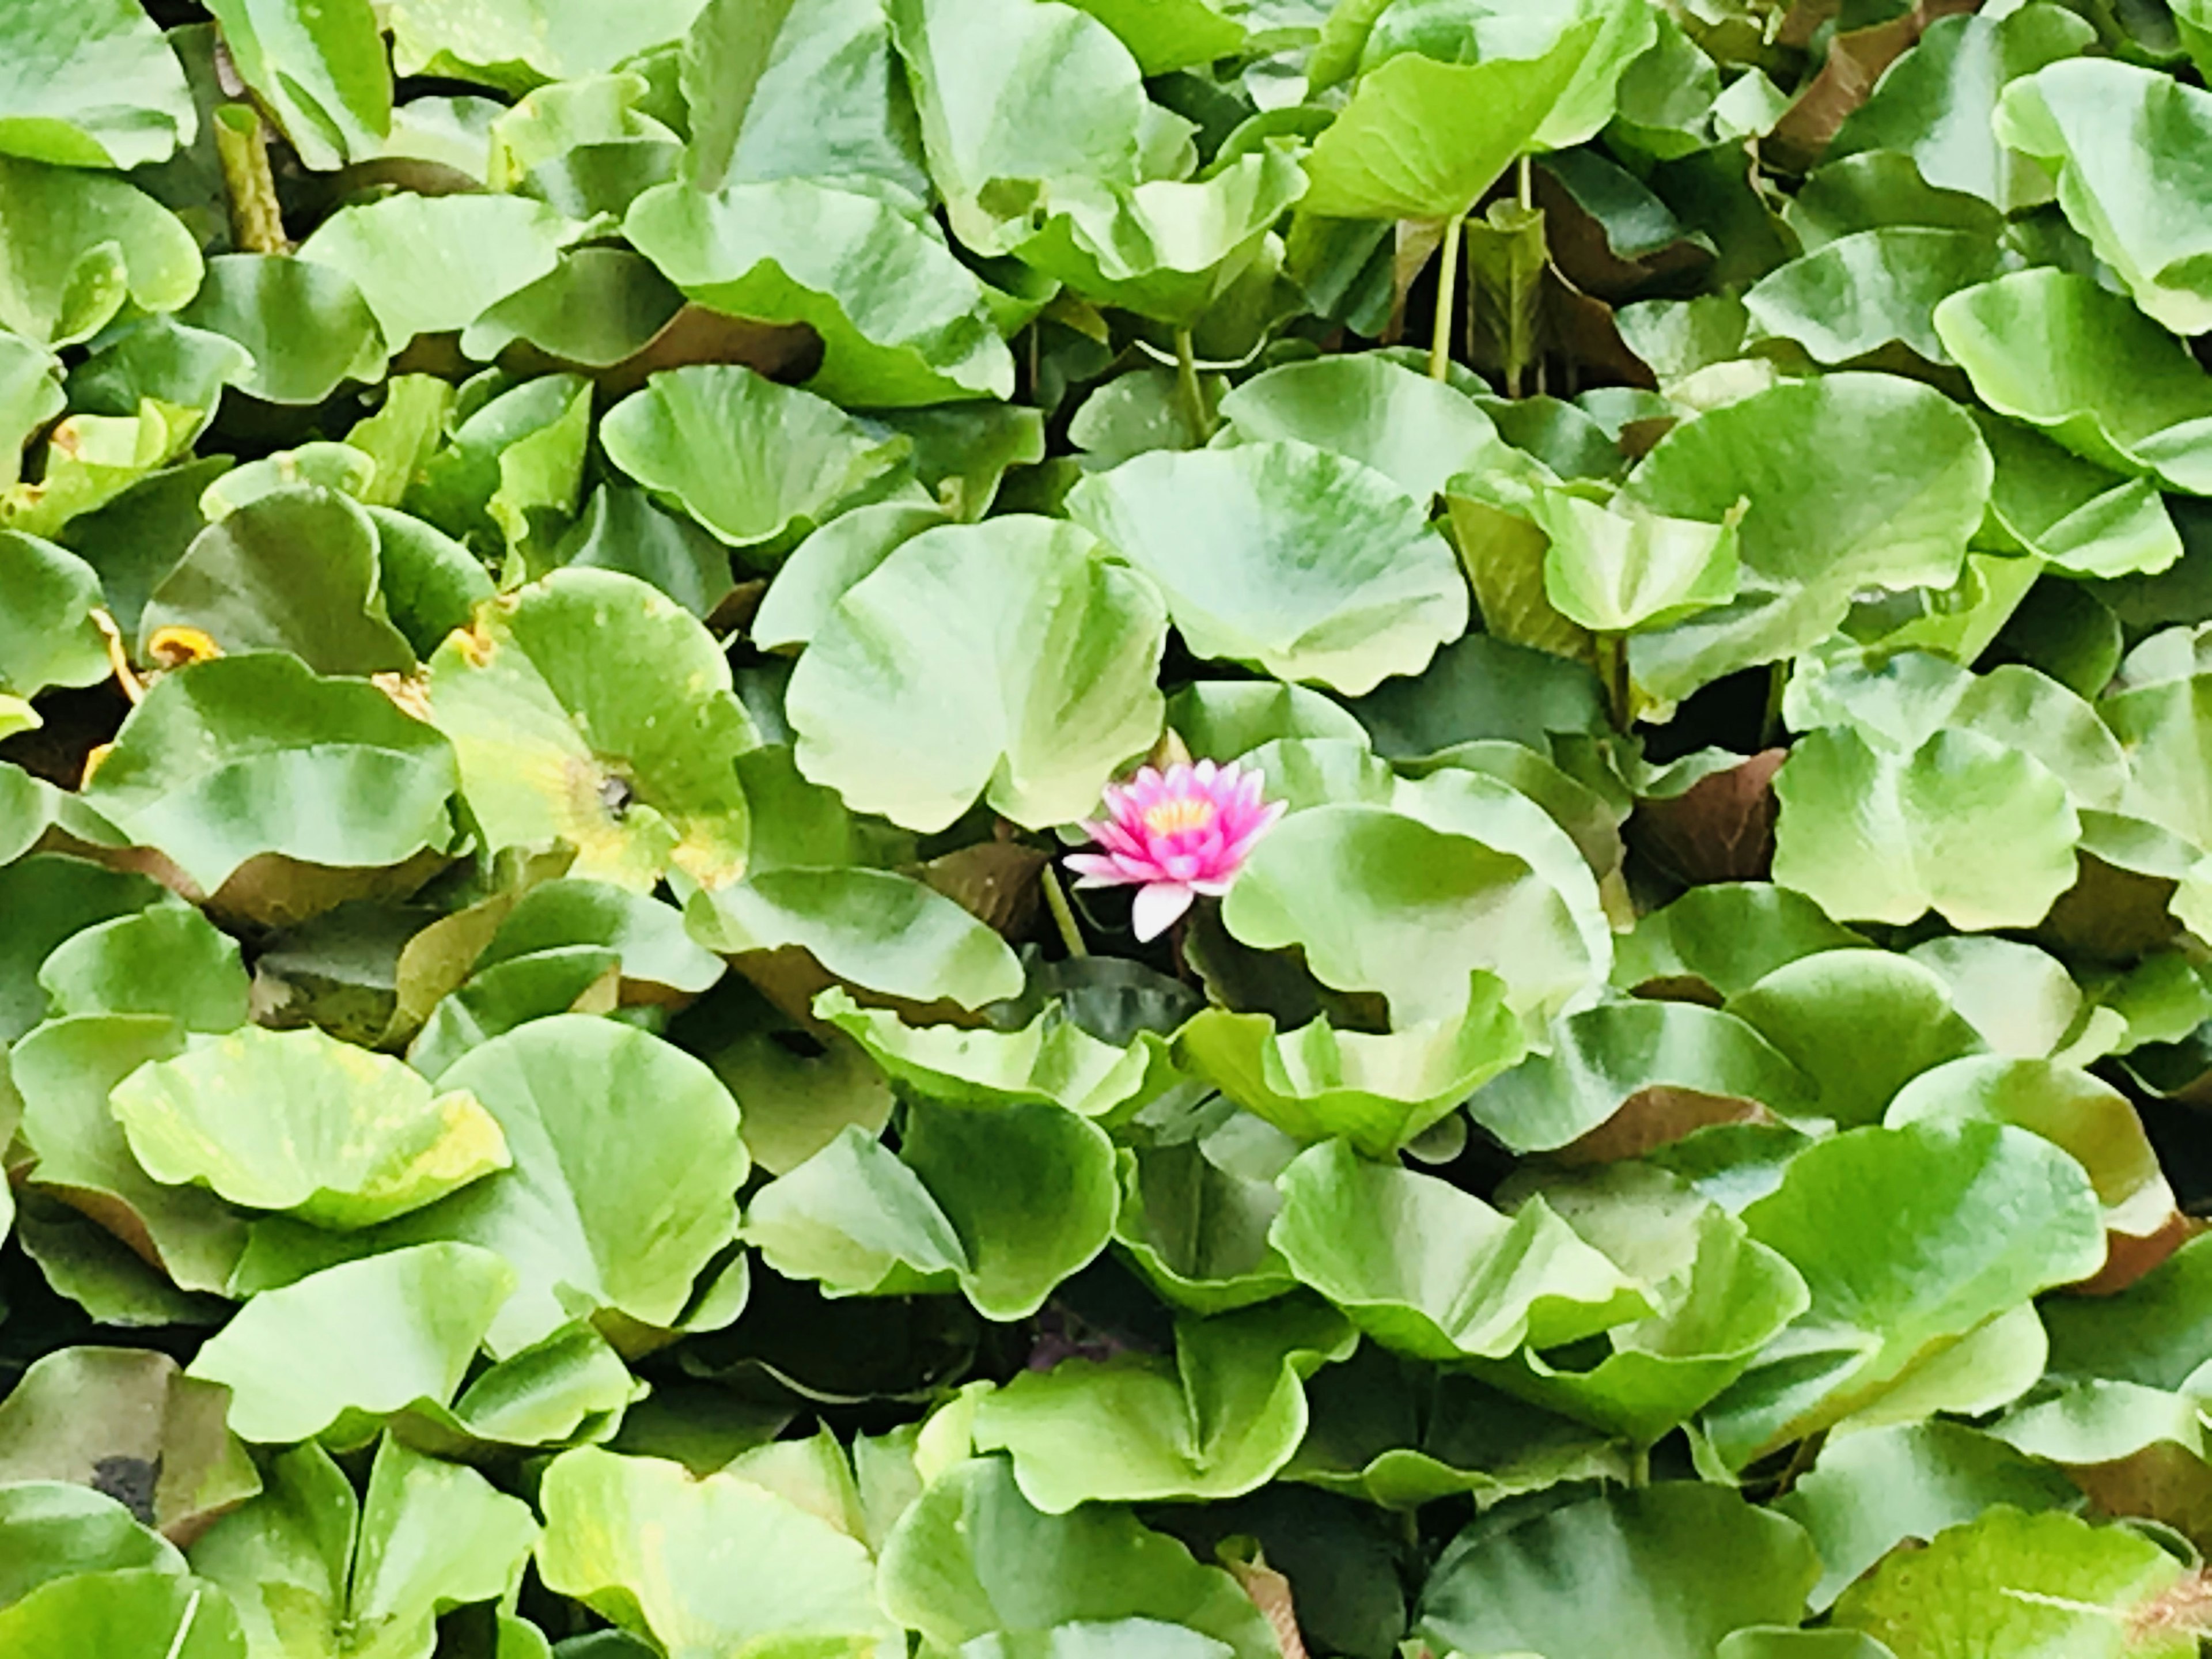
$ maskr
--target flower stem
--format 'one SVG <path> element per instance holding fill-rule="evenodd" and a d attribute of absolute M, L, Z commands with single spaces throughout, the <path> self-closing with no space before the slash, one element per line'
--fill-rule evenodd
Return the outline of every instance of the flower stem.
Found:
<path fill-rule="evenodd" d="M 259 112 L 247 103 L 222 105 L 215 113 L 214 133 L 228 198 L 234 241 L 244 251 L 283 255 L 292 251 L 285 233 L 269 160 L 265 131 Z"/>
<path fill-rule="evenodd" d="M 1595 664 L 1606 695 L 1613 725 L 1620 732 L 1627 733 L 1632 722 L 1631 684 L 1627 664 L 1626 635 L 1619 633 L 1600 632 L 1595 635 Z"/>
<path fill-rule="evenodd" d="M 1047 905 L 1069 957 L 1077 959 L 1088 957 L 1090 954 L 1072 907 L 1052 866 L 1048 861 L 1041 868 L 1040 879 Z"/>
<path fill-rule="evenodd" d="M 1215 423 L 1198 370 L 1192 331 L 1180 327 L 1175 333 L 1177 369 L 1177 398 L 1194 447 L 1205 447 L 1213 434 Z"/>
<path fill-rule="evenodd" d="M 1462 234 L 1462 219 L 1455 214 L 1446 224 L 1442 245 L 1435 313 L 1428 370 L 1430 378 L 1441 382 L 1448 379 L 1450 362 L 1450 336 Z"/>

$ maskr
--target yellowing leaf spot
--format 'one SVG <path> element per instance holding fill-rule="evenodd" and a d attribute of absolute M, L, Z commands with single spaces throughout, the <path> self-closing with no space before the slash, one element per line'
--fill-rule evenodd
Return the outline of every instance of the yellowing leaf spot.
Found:
<path fill-rule="evenodd" d="M 419 678 L 412 678 L 389 672 L 371 675 L 372 683 L 401 711 L 421 723 L 430 724 L 433 719 L 431 704 L 426 681 Z"/>
<path fill-rule="evenodd" d="M 148 640 L 147 649 L 149 662 L 162 669 L 175 669 L 222 656 L 222 647 L 204 630 L 187 626 L 171 625 L 156 629 Z"/>
<path fill-rule="evenodd" d="M 495 652 L 495 644 L 484 631 L 480 620 L 465 628 L 454 630 L 447 641 L 455 647 L 471 666 L 482 668 L 489 664 Z"/>
<path fill-rule="evenodd" d="M 90 784 L 100 765 L 112 750 L 114 745 L 111 743 L 103 743 L 94 746 L 88 752 L 79 787 L 82 788 Z"/>

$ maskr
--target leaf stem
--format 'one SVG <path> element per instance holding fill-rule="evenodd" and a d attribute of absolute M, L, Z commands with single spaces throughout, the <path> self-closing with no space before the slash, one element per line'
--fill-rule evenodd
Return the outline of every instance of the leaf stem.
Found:
<path fill-rule="evenodd" d="M 1790 678 L 1790 662 L 1789 659 L 1779 659 L 1771 665 L 1767 697 L 1760 732 L 1761 748 L 1772 747 L 1783 736 L 1784 698 Z"/>
<path fill-rule="evenodd" d="M 1519 206 L 1525 210 L 1533 210 L 1533 157 L 1524 153 L 1518 159 L 1516 165 L 1516 198 Z"/>
<path fill-rule="evenodd" d="M 1443 239 L 1428 372 L 1431 379 L 1441 381 L 1448 380 L 1450 361 L 1450 337 L 1463 228 L 1461 216 L 1454 215 L 1447 222 Z"/>
<path fill-rule="evenodd" d="M 1632 1488 L 1642 1488 L 1649 1486 L 1650 1479 L 1650 1447 L 1638 1445 L 1631 1454 L 1628 1474 L 1628 1486 Z"/>
<path fill-rule="evenodd" d="M 1191 330 L 1181 327 L 1175 331 L 1177 377 L 1177 397 L 1194 447 L 1204 447 L 1214 434 L 1215 422 L 1198 369 Z"/>
<path fill-rule="evenodd" d="M 1064 945 L 1071 958 L 1086 958 L 1090 953 L 1070 903 L 1051 863 L 1048 861 L 1040 870 L 1040 881 L 1046 902 Z"/>
<path fill-rule="evenodd" d="M 1631 684 L 1627 662 L 1626 635 L 1602 631 L 1594 635 L 1596 667 L 1606 694 L 1613 726 L 1625 735 L 1632 723 Z"/>
<path fill-rule="evenodd" d="M 246 103 L 223 104 L 216 112 L 213 130 L 228 197 L 233 239 L 240 250 L 267 254 L 289 254 L 292 248 L 284 229 L 270 164 L 265 131 L 259 112 Z"/>

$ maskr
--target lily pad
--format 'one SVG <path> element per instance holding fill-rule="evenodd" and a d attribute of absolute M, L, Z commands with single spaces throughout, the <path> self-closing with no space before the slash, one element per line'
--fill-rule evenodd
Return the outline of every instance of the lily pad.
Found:
<path fill-rule="evenodd" d="M 398 194 L 372 204 L 343 208 L 323 222 L 299 248 L 301 258 L 334 269 L 351 279 L 376 319 L 387 350 L 400 352 L 416 336 L 464 330 L 501 301 L 552 272 L 576 228 L 552 207 L 515 196 Z"/>
<path fill-rule="evenodd" d="M 83 341 L 99 331 L 129 302 L 149 313 L 173 312 L 192 297 L 204 274 L 201 256 L 190 231 L 161 204 L 119 178 L 0 155 L 0 256 L 6 259 L 7 275 L 0 280 L 0 325 L 40 344 L 59 346 Z"/>
<path fill-rule="evenodd" d="M 28 699 L 53 686 L 95 685 L 112 673 L 103 635 L 94 617 L 103 599 L 99 574 L 81 558 L 48 542 L 15 532 L 0 530 L 0 691 Z"/>
<path fill-rule="evenodd" d="M 1297 443 L 1273 441 L 1214 452 L 1147 454 L 1082 483 L 1069 498 L 1071 514 L 1159 584 L 1178 630 L 1196 655 L 1247 662 L 1285 680 L 1315 681 L 1353 696 L 1370 690 L 1389 674 L 1416 674 L 1467 623 L 1467 592 L 1448 546 L 1428 528 L 1422 510 L 1383 476 L 1353 461 Z M 1327 562 L 1310 556 L 1316 544 L 1333 549 Z"/>
<path fill-rule="evenodd" d="M 320 678 L 292 655 L 267 653 L 204 661 L 161 678 L 126 720 L 85 796 L 85 802 L 137 843 L 161 849 L 204 890 L 214 891 L 250 860 L 269 854 L 326 867 L 383 866 L 447 847 L 453 833 L 448 802 L 459 782 L 453 750 L 439 733 L 406 714 L 366 681 Z"/>
<path fill-rule="evenodd" d="M 1152 582 L 1115 564 L 1083 529 L 1019 515 L 927 531 L 899 546 L 839 599 L 793 672 L 786 702 L 802 773 L 836 789 L 850 806 L 926 832 L 948 826 L 981 797 L 1017 823 L 1036 829 L 1078 818 L 1097 806 L 1100 790 L 1121 764 L 1147 750 L 1160 730 L 1164 704 L 1153 684 L 1167 622 Z M 921 635 L 908 625 L 920 613 L 943 618 L 944 629 Z"/>
<path fill-rule="evenodd" d="M 317 1225 L 339 1229 L 365 1228 L 420 1207 L 512 1163 L 497 1124 L 472 1097 L 457 1091 L 434 1097 L 428 1083 L 399 1062 L 367 1053 L 316 1031 L 275 1032 L 249 1028 L 138 1070 L 116 1087 L 110 1100 L 136 1156 L 154 1178 L 173 1184 L 202 1183 L 248 1208 L 289 1211 Z"/>
<path fill-rule="evenodd" d="M 384 372 L 387 357 L 377 317 L 352 279 L 343 271 L 310 260 L 277 255 L 237 253 L 210 258 L 200 290 L 179 313 L 179 321 L 232 338 L 251 354 L 253 366 L 240 385 L 255 397 L 281 404 L 319 404 L 346 380 L 373 381 Z"/>
<path fill-rule="evenodd" d="M 38 0 L 38 9 L 15 20 L 24 31 L 9 59 L 7 81 L 0 86 L 0 151 L 36 161 L 75 167 L 126 169 L 163 160 L 197 135 L 198 115 L 182 68 L 156 26 L 132 0 L 79 5 L 64 0 Z"/>
<path fill-rule="evenodd" d="M 647 488 L 672 498 L 708 530 L 735 547 L 769 544 L 827 518 L 839 502 L 884 473 L 902 457 L 905 443 L 876 438 L 834 405 L 811 394 L 778 386 L 744 367 L 699 364 L 653 375 L 647 386 L 610 410 L 602 426 L 602 439 L 614 463 Z"/>
<path fill-rule="evenodd" d="M 744 868 L 750 820 L 733 762 L 757 741 L 751 722 L 732 693 L 727 660 L 697 621 L 650 585 L 610 571 L 565 570 L 482 606 L 470 629 L 451 635 L 430 662 L 431 716 L 453 743 L 463 791 L 479 825 L 495 848 L 566 840 L 579 848 L 572 874 L 644 890 L 672 868 L 710 889 L 735 880 Z"/>

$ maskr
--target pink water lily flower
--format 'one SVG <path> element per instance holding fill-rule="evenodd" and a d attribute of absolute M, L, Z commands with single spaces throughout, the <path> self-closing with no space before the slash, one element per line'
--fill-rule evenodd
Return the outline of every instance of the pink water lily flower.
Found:
<path fill-rule="evenodd" d="M 1287 804 L 1262 800 L 1263 775 L 1203 760 L 1174 764 L 1164 774 L 1148 765 L 1122 786 L 1108 785 L 1103 792 L 1106 817 L 1079 826 L 1103 850 L 1070 855 L 1065 861 L 1079 873 L 1078 887 L 1137 885 L 1132 920 L 1139 940 L 1154 939 L 1188 910 L 1196 896 L 1225 894 L 1259 838 L 1281 817 Z"/>

